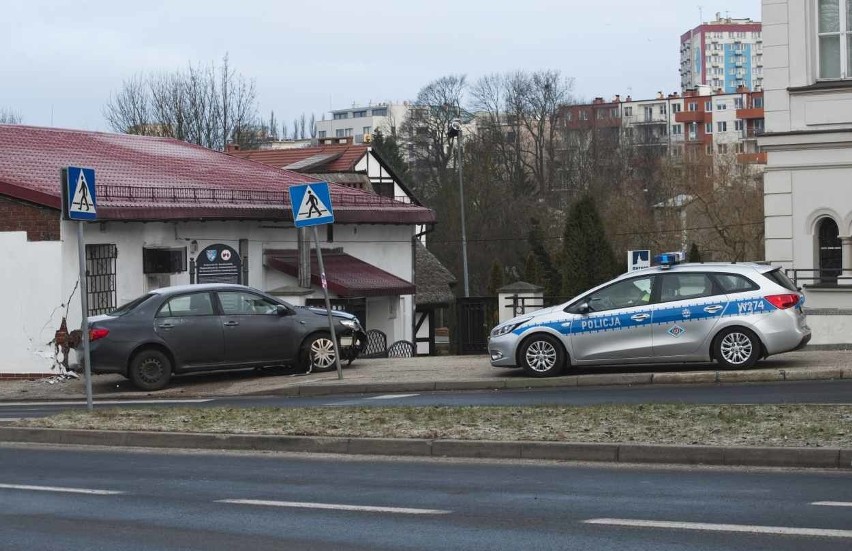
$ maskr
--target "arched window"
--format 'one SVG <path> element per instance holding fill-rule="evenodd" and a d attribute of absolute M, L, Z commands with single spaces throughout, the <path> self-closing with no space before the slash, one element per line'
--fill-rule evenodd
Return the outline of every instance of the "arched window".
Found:
<path fill-rule="evenodd" d="M 821 283 L 837 283 L 837 277 L 841 274 L 842 268 L 842 245 L 837 224 L 832 218 L 823 218 L 818 225 L 819 268 L 820 280 Z"/>

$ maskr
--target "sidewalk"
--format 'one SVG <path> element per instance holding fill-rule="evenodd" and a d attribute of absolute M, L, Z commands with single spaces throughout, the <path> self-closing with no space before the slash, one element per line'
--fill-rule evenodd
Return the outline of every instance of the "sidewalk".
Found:
<path fill-rule="evenodd" d="M 271 374 L 248 370 L 174 377 L 169 387 L 157 392 L 138 392 L 125 378 L 115 375 L 95 375 L 92 380 L 95 399 L 193 398 L 246 395 L 315 395 L 345 393 L 394 392 L 615 385 L 662 384 L 701 384 L 833 379 L 852 379 L 852 351 L 810 351 L 806 350 L 774 356 L 758 364 L 758 368 L 739 371 L 720 371 L 715 364 L 690 364 L 573 368 L 563 377 L 536 379 L 524 376 L 521 370 L 492 368 L 486 356 L 444 356 L 391 359 L 360 359 L 343 369 L 343 380 L 338 380 L 336 371 L 304 375 L 294 370 Z M 0 401 L 45 400 L 76 400 L 85 398 L 85 387 L 82 378 L 57 381 L 53 385 L 44 380 L 26 381 L 5 381 L 0 384 Z"/>

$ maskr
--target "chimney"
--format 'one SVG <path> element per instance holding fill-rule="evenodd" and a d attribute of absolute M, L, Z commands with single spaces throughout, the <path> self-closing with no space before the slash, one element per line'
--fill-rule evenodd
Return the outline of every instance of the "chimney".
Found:
<path fill-rule="evenodd" d="M 617 94 L 614 96 L 613 103 L 620 103 L 621 99 L 619 94 Z"/>
<path fill-rule="evenodd" d="M 662 91 L 658 91 L 657 95 L 657 99 L 664 99 L 664 95 Z"/>
<path fill-rule="evenodd" d="M 625 102 L 631 102 L 632 100 L 631 96 L 629 95 L 628 95 L 625 100 Z"/>
<path fill-rule="evenodd" d="M 604 103 L 604 101 L 602 97 L 596 97 L 593 102 L 593 104 L 600 104 Z"/>
<path fill-rule="evenodd" d="M 235 152 L 240 150 L 240 148 L 239 144 L 233 143 L 227 143 L 226 146 L 225 151 L 226 153 Z"/>

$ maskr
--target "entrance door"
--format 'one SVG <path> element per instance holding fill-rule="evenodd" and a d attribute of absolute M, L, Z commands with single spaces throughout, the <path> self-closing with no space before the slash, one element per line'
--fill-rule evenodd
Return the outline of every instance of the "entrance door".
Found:
<path fill-rule="evenodd" d="M 825 218 L 820 221 L 818 230 L 819 250 L 819 269 L 820 283 L 837 284 L 837 277 L 841 274 L 842 268 L 842 243 L 839 237 L 839 231 L 836 222 L 830 218 Z"/>

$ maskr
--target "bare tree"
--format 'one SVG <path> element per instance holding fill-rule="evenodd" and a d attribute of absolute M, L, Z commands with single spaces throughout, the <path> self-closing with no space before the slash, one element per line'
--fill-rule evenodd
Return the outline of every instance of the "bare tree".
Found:
<path fill-rule="evenodd" d="M 300 139 L 304 140 L 307 136 L 306 127 L 306 116 L 304 112 L 300 115 L 299 123 L 299 127 Z"/>
<path fill-rule="evenodd" d="M 317 136 L 317 132 L 316 119 L 315 114 L 312 113 L 310 117 L 309 126 L 309 132 L 311 139 L 315 139 Z"/>
<path fill-rule="evenodd" d="M 298 132 L 299 126 L 299 120 L 298 118 L 294 118 L 293 123 L 293 135 L 292 133 L 293 140 L 298 140 L 299 138 Z"/>
<path fill-rule="evenodd" d="M 268 128 L 269 138 L 273 140 L 279 140 L 278 127 L 277 122 L 273 111 L 271 110 L 269 123 Z"/>
<path fill-rule="evenodd" d="M 167 136 L 221 151 L 229 141 L 237 141 L 253 133 L 246 130 L 258 127 L 255 83 L 233 72 L 226 54 L 220 69 L 214 65 L 190 65 L 184 70 L 155 75 L 137 75 L 124 82 L 122 88 L 112 95 L 104 110 L 105 117 L 114 130 L 133 134 Z"/>
<path fill-rule="evenodd" d="M 288 140 L 290 136 L 289 135 L 288 127 L 286 121 L 282 121 L 281 128 L 281 139 L 284 140 Z"/>
<path fill-rule="evenodd" d="M 21 124 L 22 120 L 21 115 L 17 112 L 11 109 L 5 108 L 0 108 L 0 124 Z"/>

